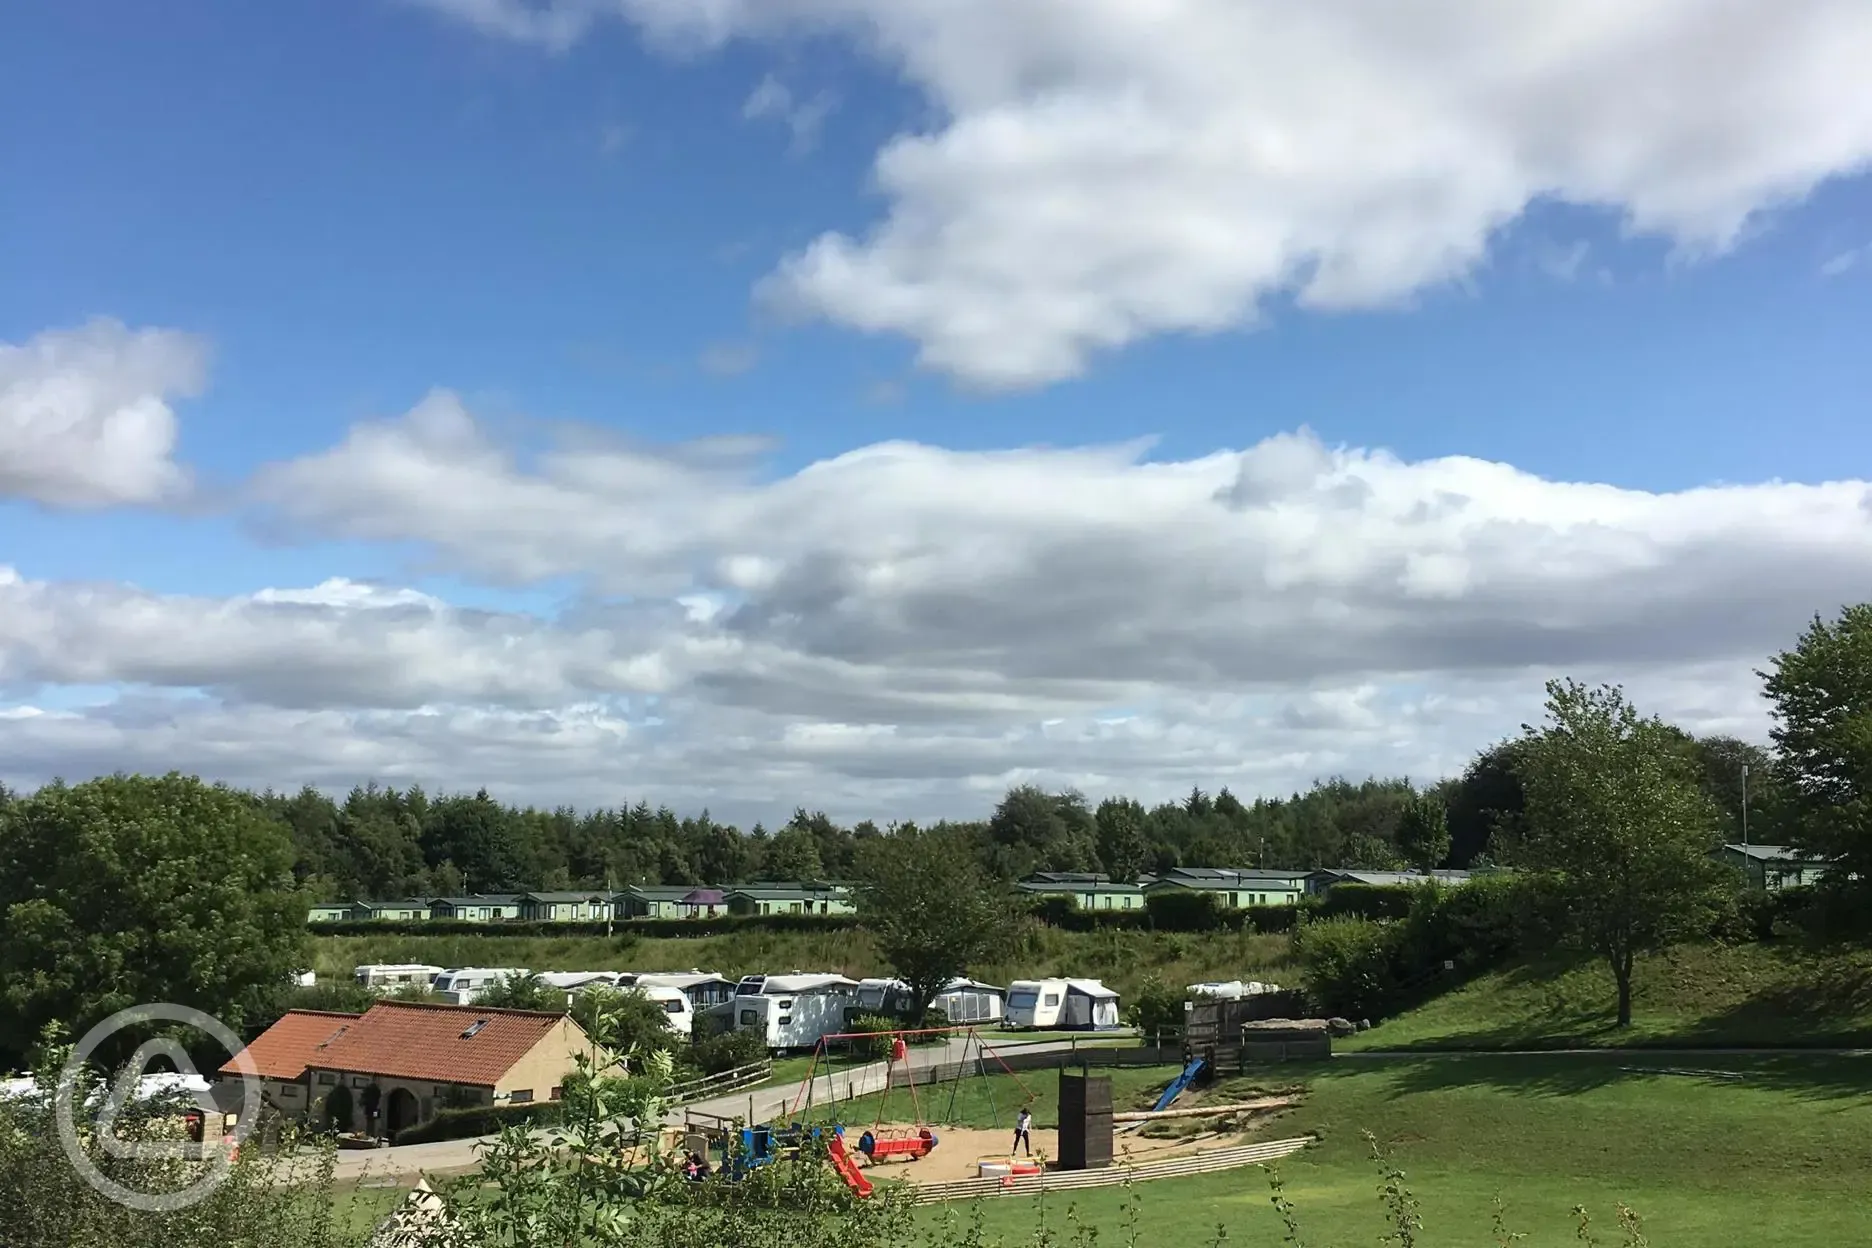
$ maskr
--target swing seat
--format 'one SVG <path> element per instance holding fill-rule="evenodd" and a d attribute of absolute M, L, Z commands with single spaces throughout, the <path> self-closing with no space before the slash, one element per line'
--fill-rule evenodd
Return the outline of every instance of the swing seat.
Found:
<path fill-rule="evenodd" d="M 936 1146 L 937 1136 L 926 1128 L 875 1128 L 870 1134 L 871 1142 L 866 1154 L 873 1160 L 901 1157 L 917 1159 L 927 1155 Z"/>

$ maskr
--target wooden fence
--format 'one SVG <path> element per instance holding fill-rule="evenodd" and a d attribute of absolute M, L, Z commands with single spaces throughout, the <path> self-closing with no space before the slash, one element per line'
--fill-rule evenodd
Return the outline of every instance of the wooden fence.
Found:
<path fill-rule="evenodd" d="M 681 1105 L 764 1083 L 772 1077 L 772 1062 L 764 1060 L 714 1074 L 673 1084 L 667 1098 L 672 1105 Z"/>
<path fill-rule="evenodd" d="M 1115 1164 L 1107 1169 L 1072 1171 L 1050 1171 L 1034 1176 L 992 1177 L 916 1186 L 913 1190 L 913 1203 L 926 1204 L 949 1201 L 1021 1195 L 1121 1185 L 1125 1183 L 1196 1175 L 1263 1164 L 1294 1154 L 1314 1142 L 1314 1137 L 1306 1136 L 1230 1147 L 1185 1156 L 1131 1164 Z"/>

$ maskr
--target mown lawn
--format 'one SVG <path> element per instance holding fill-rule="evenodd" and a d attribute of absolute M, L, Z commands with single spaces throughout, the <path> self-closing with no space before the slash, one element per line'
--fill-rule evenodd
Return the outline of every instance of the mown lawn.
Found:
<path fill-rule="evenodd" d="M 917 1088 L 914 1105 L 908 1087 L 896 1087 L 886 1094 L 874 1094 L 841 1101 L 836 1105 L 816 1105 L 810 1117 L 815 1122 L 841 1121 L 850 1124 L 868 1124 L 880 1120 L 899 1122 L 915 1121 L 919 1112 L 924 1123 L 993 1129 L 1011 1128 L 1017 1110 L 1025 1104 L 1034 1115 L 1036 1128 L 1051 1128 L 1057 1126 L 1058 1076 L 1054 1069 L 970 1077 Z M 1113 1079 L 1114 1103 L 1121 1108 L 1148 1108 L 1154 1097 L 1176 1074 L 1180 1067 L 1144 1067 L 1110 1069 Z"/>
<path fill-rule="evenodd" d="M 1872 950 L 1844 947 L 1810 948 L 1790 941 L 1759 944 L 1685 946 L 1642 959 L 1636 968 L 1633 1027 L 1616 1029 L 1612 977 L 1600 961 L 1553 958 L 1487 974 L 1335 1045 L 1339 1051 L 1414 1049 L 1484 1049 L 1628 1046 L 1701 1047 L 1848 1047 L 1872 1044 Z"/>
<path fill-rule="evenodd" d="M 1321 1144 L 1279 1165 L 1308 1246 L 1373 1245 L 1387 1229 L 1378 1195 L 1379 1174 L 1360 1132 L 1371 1131 L 1389 1151 L 1421 1205 L 1424 1248 L 1496 1243 L 1491 1224 L 1496 1196 L 1504 1201 L 1507 1229 L 1525 1232 L 1524 1248 L 1577 1244 L 1574 1206 L 1586 1205 L 1602 1244 L 1624 1243 L 1613 1224 L 1620 1200 L 1636 1209 L 1655 1248 L 1848 1248 L 1872 1241 L 1872 1061 L 1857 1058 L 1704 1056 L 1694 1067 L 1742 1072 L 1739 1082 L 1660 1072 L 1681 1061 L 1592 1054 L 1521 1057 L 1455 1055 L 1367 1059 L 1271 1070 L 1266 1086 L 1307 1085 L 1306 1101 L 1265 1128 L 1269 1138 L 1318 1132 Z M 1220 1221 L 1231 1243 L 1279 1244 L 1283 1236 L 1264 1171 L 1250 1170 L 1136 1185 L 1144 1244 L 1206 1244 Z M 1026 1236 L 1044 1219 L 1059 1234 L 1069 1233 L 1068 1208 L 1101 1227 L 1100 1243 L 1125 1243 L 1122 1188 L 1047 1197 L 983 1201 L 979 1215 L 994 1234 Z M 1247 1083 L 1217 1093 L 1247 1092 Z"/>

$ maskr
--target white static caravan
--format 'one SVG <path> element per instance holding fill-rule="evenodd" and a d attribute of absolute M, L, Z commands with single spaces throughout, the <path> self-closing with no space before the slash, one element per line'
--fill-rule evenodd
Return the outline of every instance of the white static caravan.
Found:
<path fill-rule="evenodd" d="M 740 982 L 732 1005 L 734 1029 L 754 1031 L 762 1036 L 767 1048 L 775 1053 L 815 1047 L 824 1037 L 847 1031 L 848 1015 L 857 1008 L 859 983 L 839 974 L 796 974 L 746 977 Z"/>
<path fill-rule="evenodd" d="M 366 964 L 354 968 L 354 978 L 359 985 L 377 991 L 388 991 L 411 986 L 429 988 L 435 977 L 443 973 L 442 967 L 423 964 Z"/>
<path fill-rule="evenodd" d="M 964 978 L 958 978 L 950 982 L 934 1000 L 933 1005 L 943 1010 L 950 1024 L 975 1024 L 1001 1021 L 1005 1016 L 1007 991 L 999 987 Z"/>
<path fill-rule="evenodd" d="M 530 972 L 524 968 L 502 968 L 468 967 L 449 970 L 437 975 L 434 981 L 434 990 L 448 1002 L 459 1005 L 473 1004 L 486 991 L 506 979 L 526 976 Z"/>
<path fill-rule="evenodd" d="M 1019 1028 L 1093 1030 L 1120 1026 L 1117 994 L 1097 980 L 1081 979 L 1047 979 L 1030 981 L 1016 981 L 1010 985 L 1006 1001 L 1005 1020 L 1008 1026 Z"/>

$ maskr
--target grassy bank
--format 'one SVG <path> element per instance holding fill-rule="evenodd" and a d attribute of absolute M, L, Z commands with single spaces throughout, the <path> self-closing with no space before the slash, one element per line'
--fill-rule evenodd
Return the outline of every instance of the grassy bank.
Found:
<path fill-rule="evenodd" d="M 1322 1143 L 1279 1166 L 1308 1246 L 1372 1244 L 1384 1228 L 1376 1172 L 1359 1132 L 1370 1129 L 1387 1146 L 1422 1205 L 1423 1245 L 1494 1243 L 1490 1221 L 1498 1194 L 1505 1204 L 1508 1229 L 1528 1232 L 1523 1248 L 1553 1248 L 1576 1242 L 1573 1206 L 1587 1205 L 1602 1242 L 1621 1242 L 1612 1221 L 1621 1199 L 1642 1213 L 1651 1242 L 1676 1248 L 1830 1248 L 1872 1242 L 1872 1205 L 1862 1197 L 1872 1166 L 1872 1061 L 1838 1058 L 1745 1059 L 1712 1055 L 1696 1065 L 1743 1073 L 1735 1082 L 1660 1073 L 1670 1061 L 1615 1055 L 1557 1055 L 1523 1058 L 1478 1055 L 1409 1057 L 1278 1069 L 1280 1083 L 1296 1079 L 1308 1088 L 1303 1104 L 1262 1129 L 1271 1138 L 1316 1131 Z M 1230 1242 L 1277 1243 L 1283 1236 L 1263 1171 L 1251 1170 L 1137 1185 L 1142 1243 L 1207 1243 L 1218 1223 L 1227 1224 Z M 994 1234 L 1026 1235 L 1043 1219 L 1059 1233 L 1068 1231 L 1067 1209 L 1118 1239 L 1126 1194 L 1119 1188 L 1050 1197 L 982 1202 L 980 1215 Z"/>
<path fill-rule="evenodd" d="M 314 968 L 321 978 L 347 978 L 358 964 L 408 962 L 446 966 L 521 966 L 536 970 L 713 970 L 728 976 L 793 970 L 836 971 L 860 978 L 889 972 L 867 933 L 857 929 L 823 933 L 752 931 L 697 938 L 613 937 L 521 937 L 471 933 L 410 936 L 314 936 Z M 1128 996 L 1153 974 L 1176 986 L 1210 980 L 1248 978 L 1281 980 L 1290 975 L 1286 936 L 1247 933 L 1187 934 L 1113 931 L 1078 933 L 1035 927 L 1010 944 L 1002 954 L 971 971 L 976 977 L 1004 984 L 1014 979 L 1064 975 L 1099 978 Z"/>
<path fill-rule="evenodd" d="M 1613 979 L 1601 961 L 1549 958 L 1487 974 L 1339 1044 L 1340 1050 L 1554 1048 L 1635 1045 L 1694 1047 L 1818 1047 L 1872 1045 L 1872 950 L 1836 947 L 1817 949 L 1791 942 L 1688 946 L 1641 959 L 1636 968 L 1633 1027 L 1615 1028 Z"/>

